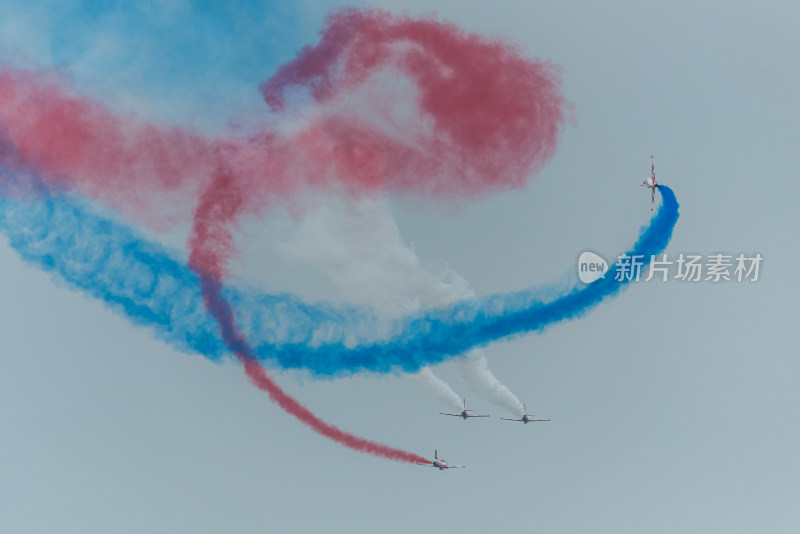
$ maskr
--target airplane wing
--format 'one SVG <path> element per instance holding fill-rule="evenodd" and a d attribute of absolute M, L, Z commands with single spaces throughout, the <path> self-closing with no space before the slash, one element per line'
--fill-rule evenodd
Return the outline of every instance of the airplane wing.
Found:
<path fill-rule="evenodd" d="M 461 414 L 457 414 L 443 413 L 440 412 L 441 415 L 451 416 L 462 417 Z"/>
<path fill-rule="evenodd" d="M 416 463 L 416 465 L 428 467 L 432 467 L 440 470 L 454 468 L 466 468 L 466 466 L 456 465 L 438 466 L 433 464 L 433 462 L 429 462 L 431 463 Z"/>
<path fill-rule="evenodd" d="M 489 415 L 470 415 L 467 417 L 492 417 Z"/>
<path fill-rule="evenodd" d="M 551 421 L 550 419 L 531 419 L 530 422 L 542 422 Z"/>
<path fill-rule="evenodd" d="M 521 419 L 512 419 L 504 418 L 500 418 L 501 420 L 512 421 L 524 421 Z"/>

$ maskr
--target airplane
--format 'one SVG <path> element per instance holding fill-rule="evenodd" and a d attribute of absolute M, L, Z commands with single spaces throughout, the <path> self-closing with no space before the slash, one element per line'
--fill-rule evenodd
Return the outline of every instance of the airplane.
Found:
<path fill-rule="evenodd" d="M 464 406 L 464 410 L 460 414 L 444 413 L 440 412 L 441 415 L 460 417 L 465 420 L 469 418 L 476 417 L 490 417 L 490 415 L 476 415 L 469 413 L 473 410 L 467 408 L 466 410 L 465 399 L 463 399 Z"/>
<path fill-rule="evenodd" d="M 526 424 L 530 422 L 543 422 L 550 421 L 550 419 L 533 419 L 533 415 L 527 413 L 526 405 L 523 405 L 524 409 L 523 415 L 521 419 L 516 419 L 500 418 L 501 420 L 512 421 L 520 421 Z"/>
<path fill-rule="evenodd" d="M 654 206 L 654 200 L 655 192 L 658 186 L 655 175 L 654 168 L 653 156 L 651 154 L 651 177 L 645 180 L 640 185 L 650 188 L 652 192 L 651 195 L 651 202 Z M 651 206 L 651 212 L 653 209 Z"/>
<path fill-rule="evenodd" d="M 467 466 L 455 465 L 448 465 L 446 461 L 438 458 L 438 450 L 435 450 L 435 459 L 429 463 L 424 464 L 420 463 L 418 465 L 434 467 L 440 470 L 448 469 L 453 468 L 464 468 Z"/>

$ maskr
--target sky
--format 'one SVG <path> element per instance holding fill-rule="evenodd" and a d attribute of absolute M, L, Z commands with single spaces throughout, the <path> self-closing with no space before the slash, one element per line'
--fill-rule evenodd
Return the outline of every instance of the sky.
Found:
<path fill-rule="evenodd" d="M 640 188 L 653 154 L 657 179 L 675 192 L 681 212 L 665 253 L 763 256 L 758 281 L 638 282 L 578 318 L 481 347 L 495 376 L 534 414 L 552 421 L 528 425 L 498 420 L 521 415 L 469 387 L 457 357 L 432 368 L 471 408 L 492 418 L 463 421 L 438 414 L 453 409 L 404 372 L 357 372 L 325 377 L 264 362 L 279 384 L 322 418 L 348 431 L 430 458 L 434 452 L 466 469 L 442 471 L 365 455 L 331 442 L 299 423 L 252 386 L 235 357 L 207 358 L 20 257 L 5 230 L 0 241 L 0 333 L 3 369 L 0 373 L 0 530 L 11 532 L 290 532 L 527 531 L 558 532 L 796 532 L 798 525 L 798 363 L 792 335 L 798 311 L 794 231 L 800 187 L 793 178 L 798 140 L 797 6 L 791 2 L 745 3 L 436 2 L 360 3 L 451 23 L 468 32 L 514 44 L 523 57 L 557 64 L 568 109 L 553 156 L 519 188 L 439 201 L 425 196 L 383 194 L 351 204 L 324 193 L 248 215 L 234 230 L 236 254 L 228 261 L 229 279 L 258 291 L 401 317 L 464 298 L 563 286 L 575 279 L 579 253 L 591 249 L 611 260 L 631 247 L 651 218 L 649 191 Z M 73 90 L 119 115 L 204 136 L 251 131 L 271 121 L 290 131 L 303 125 L 270 112 L 258 88 L 307 45 L 315 45 L 335 2 L 229 2 L 224 9 L 200 2 L 16 2 L 0 6 L 0 69 L 55 73 Z M 157 210 L 115 209 L 113 201 L 101 209 L 186 260 L 189 221 L 156 220 Z M 392 96 L 403 101 L 406 87 L 401 81 Z M 190 204 L 173 206 L 178 215 L 196 208 Z"/>

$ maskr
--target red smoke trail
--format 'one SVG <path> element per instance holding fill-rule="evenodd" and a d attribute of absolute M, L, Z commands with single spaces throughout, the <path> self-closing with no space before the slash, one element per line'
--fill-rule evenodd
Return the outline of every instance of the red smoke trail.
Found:
<path fill-rule="evenodd" d="M 183 187 L 195 188 L 213 169 L 209 155 L 212 141 L 174 127 L 156 127 L 132 116 L 118 117 L 98 103 L 89 99 L 70 95 L 54 76 L 41 73 L 8 70 L 0 72 L 0 128 L 20 159 L 41 172 L 51 185 L 76 189 L 84 194 L 104 199 L 132 215 L 142 211 L 148 216 L 159 213 L 156 208 L 164 208 L 163 193 L 178 190 Z M 197 195 L 193 188 L 188 194 Z"/>
<path fill-rule="evenodd" d="M 430 195 L 440 198 L 467 197 L 520 186 L 552 157 L 565 116 L 557 66 L 522 56 L 518 49 L 500 40 L 484 38 L 431 18 L 414 19 L 377 10 L 344 9 L 330 16 L 317 46 L 304 48 L 296 59 L 284 65 L 260 87 L 271 110 L 286 119 L 278 127 L 263 125 L 258 133 L 246 138 L 224 135 L 212 139 L 175 127 L 155 126 L 133 116 L 119 116 L 91 99 L 74 95 L 53 75 L 0 69 L 0 127 L 25 163 L 35 167 L 50 181 L 99 197 L 143 220 L 160 222 L 165 208 L 188 205 L 166 195 L 172 191 L 194 200 L 221 157 L 232 177 L 232 186 L 249 191 L 241 211 L 259 215 L 275 200 L 309 188 L 343 190 L 356 195 L 370 191 Z M 309 91 L 315 102 L 293 111 L 290 90 Z M 220 157 L 218 148 L 227 147 Z"/>
<path fill-rule="evenodd" d="M 315 120 L 299 137 L 315 155 L 336 169 L 337 179 L 356 188 L 380 188 L 403 192 L 430 193 L 441 197 L 466 196 L 519 186 L 553 156 L 564 115 L 565 102 L 560 90 L 559 69 L 554 65 L 522 57 L 517 49 L 503 41 L 486 39 L 433 19 L 414 19 L 378 10 L 345 9 L 330 15 L 318 46 L 304 48 L 295 60 L 284 65 L 260 87 L 265 100 L 275 112 L 286 109 L 286 89 L 297 86 L 307 89 L 318 104 L 342 101 L 342 96 L 361 91 L 355 103 Z M 399 74 L 414 83 L 418 114 L 403 123 L 389 128 L 368 121 L 366 110 L 385 119 L 397 102 L 381 102 L 380 94 L 389 94 L 397 78 L 382 79 L 380 75 L 387 71 Z M 378 94 L 370 110 L 363 97 L 365 87 L 368 95 Z"/>
<path fill-rule="evenodd" d="M 209 274 L 201 275 L 203 295 L 207 307 L 218 322 L 226 345 L 232 350 L 244 367 L 246 375 L 255 386 L 268 394 L 271 400 L 279 405 L 282 409 L 319 434 L 354 450 L 397 461 L 419 464 L 430 464 L 427 459 L 419 455 L 362 438 L 344 431 L 320 419 L 298 401 L 286 393 L 272 379 L 252 354 L 246 342 L 236 329 L 232 311 L 221 295 L 221 286 L 220 281 Z"/>
<path fill-rule="evenodd" d="M 195 224 L 190 242 L 191 251 L 190 264 L 200 277 L 205 305 L 219 325 L 222 337 L 226 345 L 243 365 L 247 376 L 254 385 L 269 395 L 270 399 L 287 412 L 319 434 L 354 450 L 402 462 L 428 464 L 427 459 L 416 454 L 391 447 L 350 434 L 320 419 L 298 401 L 286 393 L 272 379 L 260 364 L 236 326 L 232 309 L 222 296 L 221 272 L 223 263 L 228 251 L 228 234 L 224 227 L 229 218 L 234 216 L 244 200 L 242 196 L 228 194 L 231 175 L 223 169 L 215 173 L 209 188 L 204 194 L 195 214 Z"/>

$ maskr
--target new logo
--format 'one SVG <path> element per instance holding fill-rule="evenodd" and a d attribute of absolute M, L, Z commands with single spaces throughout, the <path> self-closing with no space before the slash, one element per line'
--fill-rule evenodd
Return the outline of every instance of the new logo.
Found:
<path fill-rule="evenodd" d="M 581 282 L 589 284 L 601 278 L 605 277 L 608 271 L 608 264 L 604 258 L 593 252 L 589 251 L 584 251 L 580 256 L 578 260 L 578 274 Z"/>

